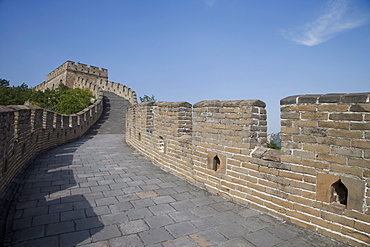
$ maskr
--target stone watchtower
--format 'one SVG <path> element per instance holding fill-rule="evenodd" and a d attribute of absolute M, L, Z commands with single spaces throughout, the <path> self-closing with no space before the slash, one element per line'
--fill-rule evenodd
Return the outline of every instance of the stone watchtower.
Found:
<path fill-rule="evenodd" d="M 69 88 L 74 88 L 77 84 L 83 80 L 85 82 L 92 82 L 100 84 L 103 82 L 107 82 L 108 78 L 108 70 L 103 68 L 99 69 L 98 67 L 92 66 L 88 66 L 85 64 L 79 63 L 75 64 L 75 62 L 71 61 L 66 61 L 66 62 L 50 73 L 46 77 L 46 81 L 35 87 L 36 90 L 43 90 L 47 88 L 53 89 L 57 88 L 60 83 L 66 84 Z"/>

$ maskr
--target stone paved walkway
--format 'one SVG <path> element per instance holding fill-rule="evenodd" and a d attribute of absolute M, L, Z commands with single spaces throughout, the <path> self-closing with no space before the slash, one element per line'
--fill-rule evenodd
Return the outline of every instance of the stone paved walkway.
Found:
<path fill-rule="evenodd" d="M 88 135 L 75 142 L 58 147 L 39 157 L 28 172 L 25 180 L 12 207 L 7 232 L 5 246 L 25 247 L 56 246 L 64 247 L 71 246 L 112 246 L 125 246 L 129 247 L 140 246 L 291 246 L 346 246 L 330 239 L 255 210 L 239 205 L 203 190 L 158 168 L 125 143 L 123 134 L 100 134 L 98 135 Z"/>

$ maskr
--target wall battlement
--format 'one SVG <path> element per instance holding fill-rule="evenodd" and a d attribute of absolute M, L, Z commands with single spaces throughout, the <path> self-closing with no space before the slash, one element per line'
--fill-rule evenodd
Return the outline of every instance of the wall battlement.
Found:
<path fill-rule="evenodd" d="M 91 75 L 108 78 L 108 70 L 103 68 L 99 68 L 95 66 L 89 66 L 85 64 L 79 63 L 75 64 L 75 62 L 71 61 L 66 61 L 66 62 L 50 73 L 46 76 L 46 81 L 49 81 L 60 75 L 68 70 L 71 71 L 81 73 L 85 73 Z"/>
<path fill-rule="evenodd" d="M 227 101 L 202 101 L 192 105 L 186 102 L 174 102 L 142 103 L 130 106 L 127 113 L 126 141 L 162 168 L 222 196 L 279 217 L 296 224 L 354 246 L 370 246 L 370 93 L 348 94 L 302 95 L 288 97 L 281 100 L 281 128 L 282 150 L 275 150 L 266 148 L 267 135 L 265 103 L 259 100 Z"/>

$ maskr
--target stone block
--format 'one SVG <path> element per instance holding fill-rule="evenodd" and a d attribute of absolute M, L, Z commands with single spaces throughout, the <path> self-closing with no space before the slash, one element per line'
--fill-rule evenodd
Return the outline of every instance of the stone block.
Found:
<path fill-rule="evenodd" d="M 318 127 L 326 128 L 339 129 L 349 130 L 349 122 L 345 121 L 346 122 L 340 121 L 319 121 L 318 123 Z"/>
<path fill-rule="evenodd" d="M 348 111 L 349 107 L 348 105 L 332 104 L 329 105 L 318 105 L 317 109 L 319 110 L 317 111 L 337 112 L 344 112 Z"/>
<path fill-rule="evenodd" d="M 353 138 L 361 139 L 362 138 L 362 134 L 363 133 L 354 131 L 340 130 L 328 130 L 328 135 L 331 136 L 336 137 Z"/>
<path fill-rule="evenodd" d="M 362 121 L 363 118 L 361 113 L 331 113 L 329 117 L 330 120 L 350 121 Z"/>

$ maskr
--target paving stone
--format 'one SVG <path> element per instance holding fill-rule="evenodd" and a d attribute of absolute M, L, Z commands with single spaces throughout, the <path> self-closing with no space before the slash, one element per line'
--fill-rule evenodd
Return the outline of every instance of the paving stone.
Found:
<path fill-rule="evenodd" d="M 45 231 L 45 235 L 47 236 L 59 234 L 65 233 L 72 232 L 75 230 L 74 223 L 70 221 L 71 222 L 62 222 L 54 223 L 46 225 Z"/>
<path fill-rule="evenodd" d="M 153 216 L 153 215 L 150 210 L 146 208 L 142 208 L 140 209 L 132 209 L 127 211 L 127 214 L 130 220 L 142 219 L 144 218 Z"/>
<path fill-rule="evenodd" d="M 237 224 L 230 224 L 226 225 L 222 225 L 216 228 L 215 229 L 224 236 L 229 239 L 233 239 L 235 238 L 242 237 L 251 233 L 251 231 Z"/>
<path fill-rule="evenodd" d="M 149 230 L 149 227 L 144 220 L 140 219 L 138 220 L 136 220 L 123 223 L 119 225 L 119 227 L 121 231 L 124 235 L 128 235 L 141 232 L 148 230 Z"/>
<path fill-rule="evenodd" d="M 192 208 L 196 207 L 195 204 L 188 200 L 184 200 L 180 201 L 177 201 L 169 204 L 171 205 L 171 206 L 177 210 L 187 209 L 190 210 Z"/>
<path fill-rule="evenodd" d="M 216 227 L 220 226 L 220 224 L 215 218 L 211 217 L 203 217 L 201 218 L 197 218 L 193 220 L 189 221 L 200 230 L 204 230 L 212 228 L 216 228 Z"/>
<path fill-rule="evenodd" d="M 13 219 L 12 226 L 12 230 L 17 230 L 27 228 L 31 226 L 32 221 L 32 217 L 28 217 L 26 218 L 22 218 L 14 220 Z"/>
<path fill-rule="evenodd" d="M 161 196 L 159 197 L 151 199 L 157 204 L 161 204 L 174 202 L 176 201 L 173 197 L 169 196 Z"/>
<path fill-rule="evenodd" d="M 209 216 L 217 214 L 219 214 L 220 213 L 211 207 L 207 205 L 208 206 L 194 207 L 196 208 L 191 208 L 188 210 L 192 212 L 197 216 L 202 217 Z"/>
<path fill-rule="evenodd" d="M 66 247 L 70 247 L 75 246 L 78 244 L 87 244 L 91 242 L 90 235 L 89 231 L 85 230 L 87 231 L 77 231 L 60 235 L 60 246 Z M 54 245 L 49 245 L 52 246 L 56 246 Z"/>
<path fill-rule="evenodd" d="M 134 200 L 136 201 L 131 201 L 132 205 L 136 208 L 144 208 L 155 205 L 155 204 L 152 199 L 148 198 L 144 198 L 146 199 Z"/>
<path fill-rule="evenodd" d="M 104 226 L 101 222 L 97 216 L 93 217 L 91 217 L 82 219 L 74 220 L 75 226 L 76 224 L 76 229 L 77 231 L 82 230 L 87 230 L 87 229 L 103 227 Z"/>
<path fill-rule="evenodd" d="M 122 212 L 120 213 L 110 214 L 101 216 L 102 221 L 104 225 L 121 224 L 119 223 L 127 222 L 129 220 L 126 214 L 127 213 Z"/>
<path fill-rule="evenodd" d="M 150 211 L 153 212 L 154 215 L 162 215 L 170 213 L 175 211 L 175 209 L 168 204 L 160 204 L 162 205 L 158 205 L 149 207 Z"/>
<path fill-rule="evenodd" d="M 43 226 L 37 226 L 35 227 L 26 228 L 15 232 L 14 238 L 16 243 L 24 241 L 29 240 L 40 238 L 44 236 L 45 227 Z"/>
<path fill-rule="evenodd" d="M 116 238 L 109 240 L 109 246 L 112 247 L 143 247 L 144 245 L 140 239 L 136 234 L 132 234 L 134 235 L 123 236 L 123 237 Z"/>
<path fill-rule="evenodd" d="M 169 216 L 165 215 L 158 215 L 160 216 L 156 216 L 145 218 L 145 220 L 147 223 L 151 228 L 155 228 L 164 226 L 169 225 L 174 223 L 174 222 Z"/>
<path fill-rule="evenodd" d="M 198 245 L 203 246 L 214 246 L 212 245 L 218 246 L 218 245 L 227 241 L 227 239 L 222 235 L 218 232 L 212 229 L 210 230 L 203 231 L 190 235 L 190 236 Z"/>
<path fill-rule="evenodd" d="M 185 237 L 178 238 L 173 240 L 167 241 L 163 243 L 162 242 L 163 247 L 185 247 L 183 246 L 190 247 L 200 247 L 194 241 L 194 240 L 189 237 L 185 236 Z"/>
<path fill-rule="evenodd" d="M 180 210 L 169 214 L 169 216 L 177 222 L 185 221 L 190 220 L 191 220 L 195 219 L 199 217 L 197 217 L 191 212 L 187 210 Z"/>
<path fill-rule="evenodd" d="M 32 221 L 32 225 L 35 226 L 48 224 L 52 223 L 56 223 L 59 222 L 60 218 L 60 217 L 59 213 L 53 213 L 49 214 L 45 214 L 37 216 L 34 216 Z M 72 210 L 71 212 L 73 212 Z"/>
<path fill-rule="evenodd" d="M 90 230 L 92 237 L 93 242 L 102 241 L 100 240 L 105 240 L 113 238 L 122 236 L 121 232 L 119 230 L 117 225 L 108 225 L 110 226 L 106 226 L 102 229 L 100 231 L 94 232 L 94 230 Z"/>
<path fill-rule="evenodd" d="M 173 238 L 164 228 L 155 228 L 157 229 L 153 229 L 139 233 L 139 235 L 143 241 L 145 246 L 148 245 L 154 244 L 170 240 L 174 239 Z"/>
<path fill-rule="evenodd" d="M 170 234 L 176 238 L 177 238 L 195 233 L 199 230 L 188 221 L 184 221 L 186 222 L 181 222 L 170 225 L 165 227 L 170 233 Z"/>
<path fill-rule="evenodd" d="M 261 230 L 245 236 L 244 238 L 246 239 L 253 244 L 259 247 L 268 247 L 276 245 L 282 242 L 283 242 L 283 240 L 272 234 L 264 230 Z"/>
<path fill-rule="evenodd" d="M 118 203 L 118 200 L 114 197 L 111 197 L 107 198 L 103 198 L 97 199 L 95 200 L 97 205 L 97 206 L 112 205 Z"/>
<path fill-rule="evenodd" d="M 50 205 L 49 208 L 49 212 L 52 213 L 57 212 L 61 212 L 73 210 L 73 203 L 64 203 L 62 204 Z"/>
<path fill-rule="evenodd" d="M 254 247 L 256 246 L 252 244 L 248 241 L 242 238 L 236 238 L 220 244 L 219 247 Z"/>
<path fill-rule="evenodd" d="M 41 215 L 43 214 L 47 214 L 48 212 L 48 206 L 43 206 L 39 207 L 23 209 L 23 217 L 29 217 Z"/>
<path fill-rule="evenodd" d="M 265 224 L 267 223 L 261 219 L 257 216 L 252 216 L 254 217 L 251 217 L 241 220 L 239 223 L 246 228 L 253 232 L 254 232 L 261 229 L 268 227 L 269 225 Z"/>
<path fill-rule="evenodd" d="M 60 217 L 61 221 L 66 221 L 75 219 L 79 219 L 84 218 L 86 217 L 85 212 L 85 210 L 81 209 L 79 210 L 75 210 L 71 211 L 63 212 L 60 213 Z"/>
<path fill-rule="evenodd" d="M 59 245 L 59 241 L 58 236 L 49 236 L 51 237 L 46 237 L 33 240 L 27 241 L 25 245 L 27 247 L 44 246 L 57 246 Z"/>

